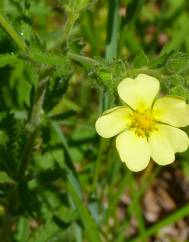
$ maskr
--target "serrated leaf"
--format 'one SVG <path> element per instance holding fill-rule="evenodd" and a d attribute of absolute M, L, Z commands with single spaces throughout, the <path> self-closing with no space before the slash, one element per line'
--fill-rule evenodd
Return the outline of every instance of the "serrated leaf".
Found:
<path fill-rule="evenodd" d="M 189 58 L 188 54 L 186 54 L 181 52 L 177 52 L 173 54 L 167 59 L 165 67 L 166 69 L 169 73 L 181 73 L 189 71 Z"/>
<path fill-rule="evenodd" d="M 79 217 L 78 211 L 75 209 L 70 208 L 63 206 L 55 213 L 54 218 L 57 218 L 63 222 L 63 224 L 67 224 L 68 225 L 72 223 L 78 219 Z"/>
<path fill-rule="evenodd" d="M 61 56 L 50 53 L 44 53 L 37 50 L 36 50 L 32 52 L 31 53 L 31 58 L 32 58 L 37 62 L 42 64 L 53 65 L 62 65 L 60 66 L 66 65 L 68 64 L 68 60 L 65 56 Z"/>
<path fill-rule="evenodd" d="M 28 241 L 29 242 L 45 242 L 49 241 L 53 239 L 53 237 L 56 237 L 56 233 L 57 234 L 59 230 L 58 226 L 54 225 L 56 224 L 51 221 L 49 221 L 44 225 L 40 226 L 34 233 Z"/>
<path fill-rule="evenodd" d="M 134 67 L 138 67 L 147 66 L 149 62 L 148 58 L 144 52 L 142 51 L 137 55 L 136 55 L 134 59 L 132 64 L 133 64 Z"/>
<path fill-rule="evenodd" d="M 0 67 L 3 67 L 7 65 L 11 65 L 15 63 L 17 60 L 18 62 L 18 59 L 16 55 L 12 54 L 6 54 L 4 55 L 0 55 Z"/>
<path fill-rule="evenodd" d="M 12 169 L 16 169 L 16 168 L 18 165 L 20 154 L 21 149 L 22 135 L 21 131 L 23 126 L 22 127 L 22 123 L 17 120 L 14 113 L 8 113 L 4 120 L 3 119 L 3 124 L 9 138 L 7 143 L 6 146 L 6 158 L 8 162 L 9 166 L 11 166 Z"/>
<path fill-rule="evenodd" d="M 175 87 L 174 87 L 170 89 L 169 93 L 172 95 L 180 96 L 186 99 L 187 101 L 189 98 L 188 90 L 184 87 L 180 85 Z"/>
<path fill-rule="evenodd" d="M 10 184 L 14 183 L 14 180 L 10 177 L 9 176 L 6 172 L 2 171 L 0 171 L 0 184 L 2 184 L 6 183 Z"/>
<path fill-rule="evenodd" d="M 172 50 L 167 52 L 162 52 L 158 58 L 156 58 L 150 66 L 152 68 L 158 68 L 164 66 L 166 62 L 170 55 L 172 55 L 173 51 Z"/>

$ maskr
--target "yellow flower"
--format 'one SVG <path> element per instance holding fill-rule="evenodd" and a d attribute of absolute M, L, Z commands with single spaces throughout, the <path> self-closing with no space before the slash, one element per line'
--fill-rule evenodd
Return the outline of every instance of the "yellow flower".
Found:
<path fill-rule="evenodd" d="M 175 161 L 175 152 L 184 152 L 188 147 L 189 143 L 189 139 L 186 133 L 178 128 L 189 125 L 189 105 L 182 99 L 177 97 L 167 96 L 154 100 L 159 90 L 159 81 L 154 77 L 144 74 L 139 74 L 136 79 L 128 78 L 122 80 L 118 86 L 118 93 L 120 97 L 126 104 L 125 106 L 120 106 L 110 109 L 103 113 L 96 122 L 96 129 L 99 135 L 105 138 L 109 138 L 118 135 L 116 138 L 116 147 L 122 161 L 125 162 L 128 168 L 133 171 L 140 171 L 146 168 L 150 160 L 150 156 L 158 165 L 167 165 Z"/>

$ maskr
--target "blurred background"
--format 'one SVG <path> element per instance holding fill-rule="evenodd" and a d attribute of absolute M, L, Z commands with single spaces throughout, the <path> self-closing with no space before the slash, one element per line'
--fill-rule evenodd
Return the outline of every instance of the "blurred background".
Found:
<path fill-rule="evenodd" d="M 169 242 L 189 242 L 189 152 L 178 154 L 174 163 L 165 167 L 159 167 L 152 162 L 144 172 L 131 173 L 120 160 L 114 146 L 114 140 L 101 139 L 96 133 L 94 125 L 96 120 L 104 110 L 119 104 L 116 88 L 120 80 L 127 75 L 132 76 L 143 71 L 153 74 L 159 78 L 162 85 L 162 93 L 179 95 L 188 100 L 189 56 L 189 2 L 185 0 L 97 0 L 0 0 L 0 7 L 0 97 L 0 220 L 1 230 L 0 237 L 2 242 L 122 242 L 130 241 Z M 9 37 L 15 30 L 27 47 L 19 49 L 16 37 Z M 8 26 L 12 26 L 14 31 L 10 30 Z"/>

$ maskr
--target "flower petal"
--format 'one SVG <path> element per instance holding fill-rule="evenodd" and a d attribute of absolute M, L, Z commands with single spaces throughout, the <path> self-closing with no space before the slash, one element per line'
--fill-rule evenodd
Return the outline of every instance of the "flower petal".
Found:
<path fill-rule="evenodd" d="M 168 125 L 162 124 L 158 124 L 157 126 L 157 130 L 154 130 L 149 137 L 148 141 L 150 146 L 151 152 L 151 156 L 155 162 L 159 164 L 160 165 L 167 165 L 171 163 L 175 160 L 175 153 L 178 152 L 183 152 L 187 149 L 189 144 L 189 140 L 187 134 L 183 131 L 182 130 Z"/>
<path fill-rule="evenodd" d="M 189 105 L 182 99 L 174 97 L 172 97 L 166 96 L 168 97 L 163 97 L 157 100 L 154 105 L 153 108 L 153 115 L 156 120 L 167 124 L 172 125 L 176 127 L 184 127 L 188 125 L 189 125 Z"/>
<path fill-rule="evenodd" d="M 116 139 L 116 147 L 119 153 L 121 160 L 126 163 L 126 164 L 130 170 L 135 171 L 135 172 L 140 171 L 146 168 L 150 160 L 150 152 L 149 145 L 146 138 L 140 137 L 135 134 L 134 131 L 128 130 L 129 131 L 125 131 L 119 135 Z"/>
<path fill-rule="evenodd" d="M 102 116 L 98 118 L 95 125 L 97 133 L 101 136 L 105 138 L 109 138 L 114 136 L 121 132 L 122 131 L 127 128 L 130 122 L 130 115 L 132 112 L 133 111 L 129 108 L 124 106 L 119 106 L 108 110 L 105 112 L 104 112 Z"/>
<path fill-rule="evenodd" d="M 118 93 L 121 99 L 125 102 L 131 107 L 135 110 L 139 111 L 142 110 L 150 109 L 153 102 L 159 90 L 159 81 L 155 78 L 151 76 L 144 74 L 140 74 L 135 78 L 137 79 L 127 78 L 123 79 L 118 86 Z"/>

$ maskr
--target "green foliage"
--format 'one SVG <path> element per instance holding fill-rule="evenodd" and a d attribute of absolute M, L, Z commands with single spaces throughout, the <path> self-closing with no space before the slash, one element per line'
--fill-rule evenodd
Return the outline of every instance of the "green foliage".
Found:
<path fill-rule="evenodd" d="M 39 51 L 40 50 L 36 50 L 31 52 L 31 56 L 30 57 L 35 61 L 38 63 L 46 65 L 53 65 L 51 66 L 55 65 L 59 66 L 59 68 L 61 67 L 62 69 L 68 67 L 69 65 L 69 59 L 68 59 L 64 56 L 54 55 L 56 54 L 51 53 L 47 54 Z"/>
<path fill-rule="evenodd" d="M 14 183 L 14 180 L 10 177 L 9 176 L 6 172 L 2 171 L 0 173 L 0 184 L 3 184 L 8 183 L 9 184 Z"/>
<path fill-rule="evenodd" d="M 134 59 L 132 64 L 133 64 L 134 67 L 138 68 L 146 66 L 148 66 L 149 62 L 148 58 L 144 52 L 139 53 L 141 54 L 136 55 Z"/>
<path fill-rule="evenodd" d="M 46 224 L 40 227 L 39 228 L 35 233 L 32 238 L 27 241 L 32 242 L 45 242 L 51 240 L 53 240 L 53 237 L 57 238 L 56 237 L 55 233 L 56 234 L 58 230 L 57 226 L 51 223 L 52 222 L 47 222 Z"/>
<path fill-rule="evenodd" d="M 0 0 L 0 7 L 0 95 L 0 242 L 86 242 L 105 242 L 144 241 L 154 235 L 165 225 L 173 223 L 189 214 L 188 205 L 175 210 L 172 214 L 149 227 L 144 217 L 141 201 L 144 194 L 153 183 L 160 170 L 156 169 L 138 176 L 131 174 L 119 160 L 113 144 L 110 140 L 101 139 L 97 136 L 94 125 L 97 118 L 104 110 L 120 103 L 117 93 L 117 86 L 124 77 L 136 77 L 140 72 L 152 75 L 160 80 L 162 94 L 176 95 L 189 101 L 189 54 L 188 21 L 188 2 L 172 0 L 161 1 L 119 0 L 100 1 L 78 0 Z M 188 151 L 182 156 L 178 156 L 178 167 L 185 172 L 187 179 L 189 174 Z M 128 233 L 134 217 L 138 221 L 134 233 L 136 240 Z M 129 202 L 124 203 L 125 196 Z"/>
<path fill-rule="evenodd" d="M 1 68 L 7 65 L 11 65 L 16 64 L 14 63 L 18 61 L 18 60 L 17 56 L 13 54 L 3 54 L 5 55 L 0 55 L 0 66 Z"/>

